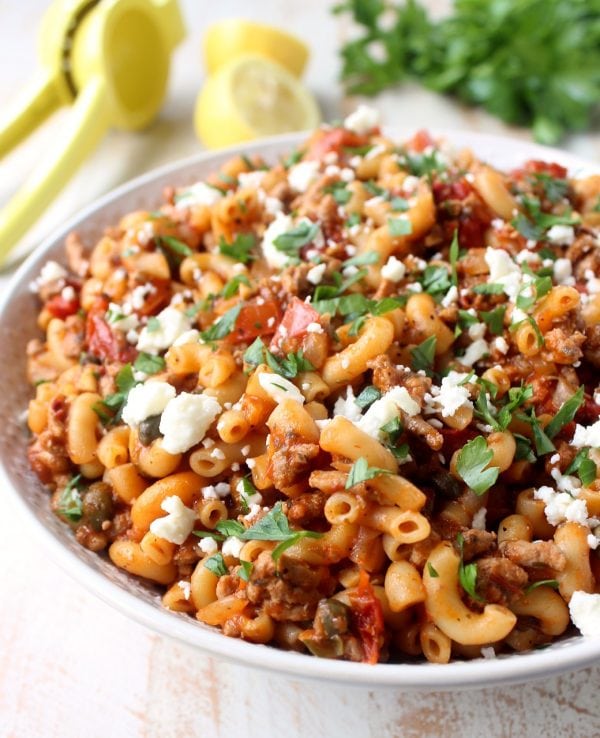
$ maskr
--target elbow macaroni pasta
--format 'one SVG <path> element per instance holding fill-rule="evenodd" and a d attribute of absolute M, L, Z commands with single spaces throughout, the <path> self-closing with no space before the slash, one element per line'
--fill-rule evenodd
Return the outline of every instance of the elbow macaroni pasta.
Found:
<path fill-rule="evenodd" d="M 423 131 L 400 147 L 375 129 L 362 134 L 343 126 L 319 129 L 298 149 L 296 165 L 235 157 L 205 182 L 172 191 L 158 210 L 129 213 L 79 261 L 71 248 L 69 270 L 48 264 L 36 285 L 42 302 L 37 324 L 45 336 L 28 346 L 28 380 L 37 387 L 28 409 L 31 466 L 52 492 L 52 506 L 82 544 L 95 551 L 106 549 L 114 565 L 161 587 L 163 605 L 240 639 L 329 657 L 371 662 L 420 658 L 442 665 L 454 658 L 478 658 L 484 645 L 499 651 L 526 650 L 559 637 L 570 628 L 568 604 L 575 592 L 600 593 L 599 394 L 590 381 L 599 365 L 599 179 L 573 180 L 560 165 L 532 160 L 511 173 L 501 173 L 467 151 L 449 153 Z M 307 188 L 298 189 L 303 167 L 312 172 Z"/>

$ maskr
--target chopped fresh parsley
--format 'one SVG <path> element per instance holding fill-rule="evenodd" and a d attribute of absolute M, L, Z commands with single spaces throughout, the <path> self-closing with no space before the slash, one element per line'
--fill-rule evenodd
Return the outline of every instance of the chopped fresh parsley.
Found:
<path fill-rule="evenodd" d="M 56 508 L 57 513 L 71 523 L 76 523 L 80 521 L 83 515 L 83 506 L 81 494 L 81 490 L 83 485 L 81 474 L 78 474 L 69 481 L 63 490 L 58 501 Z"/>
<path fill-rule="evenodd" d="M 568 475 L 576 473 L 584 487 L 589 487 L 592 482 L 594 482 L 597 476 L 597 467 L 594 461 L 589 458 L 589 449 L 583 447 L 577 454 L 565 472 Z"/>
<path fill-rule="evenodd" d="M 248 561 L 240 561 L 240 569 L 238 570 L 238 574 L 239 578 L 246 582 L 248 582 L 250 578 L 253 567 L 252 562 Z"/>
<path fill-rule="evenodd" d="M 427 566 L 428 572 L 430 577 L 434 578 L 438 578 L 440 576 L 439 575 L 437 571 L 430 562 L 427 562 Z"/>
<path fill-rule="evenodd" d="M 506 310 L 506 305 L 501 305 L 490 311 L 481 311 L 480 314 L 481 317 L 488 327 L 489 331 L 494 335 L 501 335 L 503 332 L 504 318 Z"/>
<path fill-rule="evenodd" d="M 482 597 L 476 592 L 477 584 L 477 567 L 476 563 L 472 563 L 465 565 L 463 556 L 464 540 L 462 533 L 458 533 L 457 537 L 457 541 L 459 548 L 460 555 L 459 572 L 458 571 L 459 582 L 464 591 L 473 599 L 480 602 L 484 601 Z"/>
<path fill-rule="evenodd" d="M 135 386 L 136 382 L 134 378 L 132 365 L 129 363 L 122 366 L 115 378 L 118 391 L 105 397 L 101 402 L 95 403 L 92 407 L 104 425 L 108 425 L 119 422 L 121 418 L 122 411 L 127 401 L 127 397 L 131 389 Z"/>
<path fill-rule="evenodd" d="M 484 282 L 473 286 L 471 290 L 477 294 L 493 295 L 497 295 L 502 294 L 504 290 L 504 286 L 501 284 Z"/>
<path fill-rule="evenodd" d="M 152 375 L 161 371 L 165 368 L 166 364 L 163 357 L 142 352 L 141 352 L 136 359 L 133 365 L 133 368 L 138 371 L 143 372 L 148 375 Z"/>
<path fill-rule="evenodd" d="M 273 241 L 274 246 L 280 251 L 292 257 L 297 257 L 300 249 L 315 240 L 320 228 L 318 223 L 303 221 L 288 231 L 276 237 Z"/>
<path fill-rule="evenodd" d="M 531 442 L 527 437 L 515 433 L 514 436 L 516 443 L 515 461 L 525 460 L 531 463 L 535 463 L 536 459 L 532 449 Z"/>
<path fill-rule="evenodd" d="M 411 358 L 411 365 L 413 370 L 417 371 L 421 370 L 425 371 L 428 376 L 431 376 L 434 362 L 437 338 L 434 334 L 420 344 L 410 350 Z"/>
<path fill-rule="evenodd" d="M 563 403 L 558 411 L 545 428 L 545 432 L 549 439 L 553 439 L 565 425 L 571 422 L 584 401 L 584 387 L 580 386 L 576 392 L 568 400 Z"/>
<path fill-rule="evenodd" d="M 247 276 L 243 274 L 238 274 L 228 281 L 222 289 L 221 294 L 225 299 L 229 299 L 238 293 L 240 285 L 242 284 L 250 287 L 250 282 Z"/>
<path fill-rule="evenodd" d="M 392 212 L 406 212 L 409 208 L 409 203 L 407 199 L 400 197 L 396 196 L 391 198 L 390 203 L 391 208 Z"/>
<path fill-rule="evenodd" d="M 350 266 L 361 266 L 375 264 L 379 262 L 380 256 L 377 252 L 372 251 L 361 254 L 355 256 L 344 261 L 342 264 L 343 268 Z"/>
<path fill-rule="evenodd" d="M 369 385 L 364 388 L 356 398 L 355 403 L 364 411 L 377 400 L 381 398 L 381 391 L 372 385 Z"/>
<path fill-rule="evenodd" d="M 356 485 L 374 478 L 381 475 L 388 475 L 392 473 L 388 470 L 377 467 L 369 467 L 366 457 L 361 457 L 352 465 L 346 481 L 345 488 L 349 489 Z"/>
<path fill-rule="evenodd" d="M 457 266 L 458 258 L 459 260 L 460 249 L 458 237 L 458 231 L 457 228 L 454 232 L 453 239 L 450 246 L 449 253 L 449 259 L 451 267 L 451 279 L 452 285 L 456 286 L 458 285 Z"/>
<path fill-rule="evenodd" d="M 451 276 L 445 266 L 441 265 L 427 265 L 420 280 L 424 292 L 428 293 L 438 300 L 446 294 L 452 285 Z"/>
<path fill-rule="evenodd" d="M 225 313 L 206 330 L 201 332 L 202 339 L 207 342 L 219 340 L 230 334 L 234 327 L 242 308 L 242 303 L 239 303 L 231 308 Z"/>
<path fill-rule="evenodd" d="M 224 576 L 228 574 L 228 569 L 226 565 L 222 553 L 217 553 L 204 560 L 204 567 L 210 571 L 213 574 L 218 577 Z"/>
<path fill-rule="evenodd" d="M 524 591 L 525 594 L 529 594 L 532 591 L 542 586 L 546 586 L 550 587 L 554 589 L 558 589 L 560 583 L 555 579 L 547 579 L 543 580 L 537 581 L 527 587 Z"/>
<path fill-rule="evenodd" d="M 150 316 L 147 321 L 146 328 L 149 333 L 155 333 L 161 329 L 161 324 L 159 319 L 155 316 Z"/>
<path fill-rule="evenodd" d="M 336 202 L 340 205 L 344 205 L 351 199 L 352 193 L 347 188 L 347 182 L 339 181 L 328 185 L 323 188 L 323 192 L 332 195 Z"/>
<path fill-rule="evenodd" d="M 219 252 L 243 264 L 247 264 L 251 261 L 256 258 L 252 252 L 256 244 L 255 236 L 250 233 L 245 234 L 237 234 L 233 242 L 228 244 L 221 235 L 219 242 Z"/>
<path fill-rule="evenodd" d="M 155 237 L 159 246 L 167 248 L 181 256 L 190 256 L 193 252 L 189 246 L 180 240 L 172 236 L 164 235 Z"/>
<path fill-rule="evenodd" d="M 545 197 L 554 204 L 565 198 L 569 190 L 569 184 L 566 179 L 553 177 L 547 173 L 542 172 L 532 174 L 531 181 L 535 184 L 539 185 L 543 188 Z"/>
<path fill-rule="evenodd" d="M 560 215 L 548 213 L 542 211 L 539 199 L 535 197 L 523 197 L 523 202 L 524 212 L 519 213 L 510 223 L 526 238 L 530 240 L 539 241 L 543 239 L 547 230 L 555 225 L 577 225 L 581 220 L 572 216 L 571 212 Z"/>
<path fill-rule="evenodd" d="M 283 165 L 285 169 L 289 169 L 292 166 L 300 162 L 304 156 L 304 152 L 299 150 L 293 150 L 283 161 Z"/>
<path fill-rule="evenodd" d="M 295 531 L 290 529 L 288 520 L 283 511 L 281 502 L 277 502 L 271 510 L 254 525 L 239 536 L 243 540 L 259 540 L 280 541 L 279 545 L 272 551 L 272 557 L 274 561 L 278 560 L 283 552 L 302 538 L 319 538 L 323 534 L 305 530 Z"/>
<path fill-rule="evenodd" d="M 489 488 L 495 484 L 499 474 L 499 467 L 486 468 L 493 457 L 493 452 L 488 446 L 486 440 L 483 436 L 478 436 L 465 444 L 458 454 L 456 468 L 459 475 L 467 485 L 471 489 L 478 495 L 484 494 Z"/>
<path fill-rule="evenodd" d="M 278 358 L 268 350 L 260 338 L 257 338 L 247 349 L 243 357 L 245 362 L 255 366 L 264 362 L 277 374 L 287 379 L 293 379 L 301 372 L 313 371 L 315 368 L 310 361 L 305 358 L 302 349 L 295 352 L 288 353 L 286 357 L 282 359 Z"/>
<path fill-rule="evenodd" d="M 412 225 L 411 221 L 403 217 L 396 217 L 398 218 L 389 217 L 387 221 L 390 235 L 396 237 L 412 234 Z"/>

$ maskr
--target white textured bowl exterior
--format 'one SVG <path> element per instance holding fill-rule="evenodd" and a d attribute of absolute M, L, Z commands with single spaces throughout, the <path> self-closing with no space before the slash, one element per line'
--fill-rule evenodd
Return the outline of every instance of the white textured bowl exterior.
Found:
<path fill-rule="evenodd" d="M 459 689 L 523 682 L 590 665 L 600 657 L 600 639 L 590 640 L 575 636 L 562 640 L 543 650 L 502 656 L 496 659 L 455 662 L 446 665 L 426 664 L 388 664 L 368 665 L 328 660 L 231 639 L 185 615 L 170 612 L 162 608 L 157 590 L 113 566 L 107 558 L 90 552 L 77 543 L 70 529 L 50 512 L 49 496 L 30 469 L 26 457 L 27 433 L 24 427 L 23 412 L 30 397 L 30 389 L 25 380 L 25 347 L 28 340 L 40 334 L 35 324 L 39 305 L 28 287 L 49 257 L 64 263 L 63 240 L 72 229 L 78 231 L 88 246 L 94 244 L 105 228 L 133 209 L 153 209 L 160 203 L 163 187 L 172 185 L 183 186 L 203 178 L 238 151 L 240 147 L 217 153 L 204 153 L 148 173 L 117 189 L 82 211 L 43 243 L 18 270 L 4 296 L 0 310 L 0 336 L 2 340 L 3 360 L 0 365 L 0 386 L 3 392 L 0 438 L 0 480 L 3 492 L 10 494 L 32 527 L 34 539 L 47 546 L 50 555 L 72 576 L 102 599 L 144 625 L 216 656 L 248 666 L 279 672 L 298 678 L 326 680 L 353 686 L 430 690 Z M 556 161 L 568 167 L 571 175 L 598 172 L 599 168 L 564 152 L 498 136 L 441 130 L 433 133 L 444 135 L 452 145 L 472 148 L 477 156 L 501 168 L 512 168 L 531 158 Z M 243 147 L 243 151 L 262 154 L 271 161 L 303 140 L 303 134 L 293 134 L 257 142 Z M 401 131 L 389 129 L 389 133 L 400 141 L 405 137 Z"/>

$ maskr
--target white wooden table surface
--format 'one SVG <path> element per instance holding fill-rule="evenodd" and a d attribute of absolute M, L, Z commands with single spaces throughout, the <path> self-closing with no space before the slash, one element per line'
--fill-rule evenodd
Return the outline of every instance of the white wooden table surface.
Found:
<path fill-rule="evenodd" d="M 297 682 L 225 664 L 143 629 L 82 590 L 51 562 L 0 492 L 0 738 L 139 738 L 219 737 L 318 736 L 356 738 L 512 737 L 565 736 L 580 738 L 600 737 L 600 667 L 524 686 L 457 693 L 404 694 L 393 690 L 377 692 Z M 74 211 L 116 185 L 159 164 L 196 152 L 199 146 L 193 135 L 190 112 L 202 79 L 199 42 L 203 28 L 217 18 L 241 14 L 288 27 L 310 41 L 313 52 L 307 82 L 318 95 L 326 118 L 338 117 L 352 107 L 352 101 L 344 100 L 338 85 L 335 46 L 347 32 L 341 22 L 328 16 L 326 0 L 221 0 L 217 3 L 182 2 L 190 35 L 175 56 L 169 96 L 159 119 L 144 134 L 111 133 L 87 162 L 28 238 L 33 243 Z M 34 30 L 46 2 L 0 0 L 0 105 L 2 109 L 34 69 Z M 398 125 L 460 127 L 499 133 L 507 129 L 488 115 L 467 110 L 415 88 L 382 95 L 377 102 L 387 123 Z M 66 111 L 0 166 L 0 202 L 6 199 L 42 154 L 53 146 Z M 600 135 L 582 135 L 568 140 L 564 147 L 600 161 Z M 1 290 L 7 276 L 0 276 Z"/>

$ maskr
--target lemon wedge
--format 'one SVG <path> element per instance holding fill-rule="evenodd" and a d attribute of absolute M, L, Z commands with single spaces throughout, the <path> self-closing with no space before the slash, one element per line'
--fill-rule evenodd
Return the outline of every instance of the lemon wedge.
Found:
<path fill-rule="evenodd" d="M 208 148 L 219 148 L 260 137 L 281 133 L 315 128 L 320 121 L 319 110 L 313 95 L 284 67 L 259 55 L 243 55 L 229 61 L 207 80 L 197 99 L 194 119 L 196 133 Z"/>
<path fill-rule="evenodd" d="M 222 20 L 210 26 L 204 37 L 204 59 L 206 68 L 209 75 L 213 74 L 235 57 L 247 54 L 257 54 L 277 62 L 297 77 L 301 76 L 309 56 L 309 51 L 306 45 L 296 37 L 269 25 L 256 23 L 236 18 Z"/>

